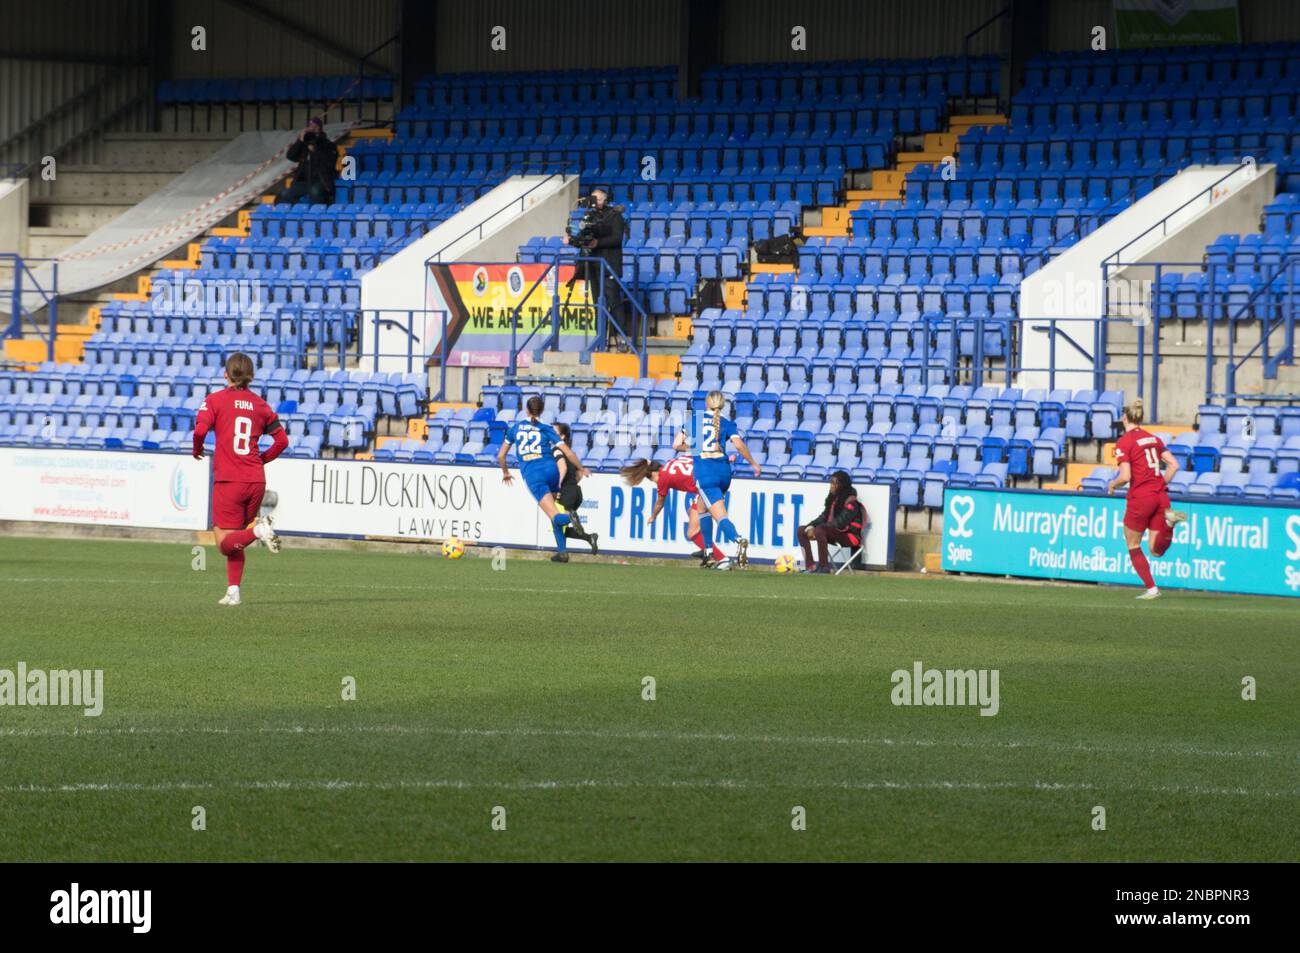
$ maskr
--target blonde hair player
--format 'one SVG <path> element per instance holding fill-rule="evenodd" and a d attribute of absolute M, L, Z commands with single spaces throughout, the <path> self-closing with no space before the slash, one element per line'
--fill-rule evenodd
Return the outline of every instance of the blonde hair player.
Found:
<path fill-rule="evenodd" d="M 708 392 L 703 407 L 696 410 L 691 416 L 691 434 L 681 431 L 673 447 L 676 452 L 692 450 L 695 479 L 701 504 L 716 523 L 718 537 L 725 542 L 737 544 L 736 563 L 743 566 L 747 563 L 747 539 L 740 536 L 727 513 L 725 498 L 732 479 L 731 465 L 726 453 L 728 445 L 734 444 L 735 448 L 754 470 L 756 476 L 761 476 L 761 466 L 755 461 L 740 435 L 734 421 L 721 415 L 727 400 L 722 391 Z M 723 571 L 732 569 L 732 559 L 725 557 L 717 563 L 716 568 Z"/>
<path fill-rule="evenodd" d="M 1154 558 L 1163 556 L 1172 542 L 1173 527 L 1187 518 L 1186 513 L 1172 509 L 1167 490 L 1168 483 L 1179 470 L 1178 462 L 1158 437 L 1141 428 L 1145 409 L 1139 397 L 1123 409 L 1123 424 L 1125 432 L 1116 443 L 1115 452 L 1120 471 L 1108 486 L 1108 493 L 1114 493 L 1117 488 L 1129 483 L 1124 520 L 1125 540 L 1133 567 L 1146 589 L 1139 599 L 1152 600 L 1160 595 L 1141 545 L 1144 532 L 1151 530 L 1150 549 Z M 1162 462 L 1166 465 L 1163 474 L 1160 466 Z"/>

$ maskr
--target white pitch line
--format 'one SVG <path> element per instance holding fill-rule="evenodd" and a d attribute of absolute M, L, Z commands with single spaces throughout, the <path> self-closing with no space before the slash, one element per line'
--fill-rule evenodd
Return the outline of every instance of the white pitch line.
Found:
<path fill-rule="evenodd" d="M 1024 608 L 1025 603 L 1013 603 L 1006 599 L 983 600 L 966 597 L 954 599 L 935 598 L 881 597 L 866 591 L 857 595 L 820 595 L 800 594 L 791 590 L 780 593 L 760 593 L 720 589 L 696 592 L 674 589 L 671 596 L 716 601 L 728 599 L 742 601 L 771 600 L 785 602 L 838 602 L 866 605 L 886 603 L 1006 608 L 1009 604 Z M 56 577 L 0 577 L 0 583 L 29 584 L 68 583 L 110 585 L 182 585 L 181 579 L 128 579 L 60 576 Z M 1279 607 L 1216 605 L 1212 601 L 1200 600 L 1192 605 L 1179 605 L 1176 595 L 1161 601 L 1158 612 L 1211 612 L 1250 613 L 1277 612 Z M 515 594 L 590 595 L 593 590 L 581 588 L 474 585 L 474 592 Z M 438 592 L 464 592 L 464 586 L 425 584 L 367 584 L 348 582 L 343 585 L 344 590 Z M 1087 595 L 1087 599 L 1068 607 L 1133 612 L 1134 606 L 1098 602 L 1094 595 L 1078 587 L 1063 587 L 1055 592 Z M 321 584 L 280 581 L 257 581 L 254 587 L 319 589 Z M 641 590 L 600 589 L 600 593 L 613 596 L 642 597 L 654 594 Z M 1050 587 L 1024 586 L 1021 591 L 1047 591 Z M 1212 594 L 1230 597 L 1237 594 Z M 275 603 L 263 603 L 268 609 Z M 1058 604 L 1047 608 L 1058 609 Z"/>
<path fill-rule="evenodd" d="M 1300 790 L 1259 790 L 1189 786 L 1099 784 L 1088 782 L 1020 782 L 852 780 L 799 780 L 761 781 L 730 779 L 696 779 L 631 781 L 611 779 L 584 779 L 501 781 L 453 779 L 444 778 L 383 781 L 336 779 L 285 779 L 223 782 L 81 782 L 58 784 L 0 785 L 0 795 L 100 793 L 163 793 L 202 790 L 287 791 L 393 791 L 416 790 L 507 790 L 526 791 L 678 789 L 725 790 L 968 791 L 981 792 L 1007 790 L 1059 792 L 1086 791 L 1108 792 L 1121 791 L 1159 794 L 1224 797 L 1300 798 Z"/>
<path fill-rule="evenodd" d="M 1096 754 L 1178 756 L 1232 758 L 1273 758 L 1279 753 L 1266 749 L 1248 750 L 1212 749 L 1180 744 L 1144 746 L 1069 744 L 1053 742 L 1006 740 L 969 741 L 965 740 L 899 739 L 883 737 L 822 736 L 701 732 L 609 731 L 577 729 L 513 728 L 501 729 L 381 724 L 332 726 L 281 725 L 240 727 L 204 726 L 29 728 L 0 728 L 0 737 L 30 738 L 101 736 L 176 736 L 201 735 L 226 736 L 267 735 L 420 735 L 463 737 L 545 737 L 624 741 L 720 742 L 724 743 L 843 746 L 871 746 L 905 748 L 1034 749 Z M 1283 752 L 1282 757 L 1294 756 Z"/>

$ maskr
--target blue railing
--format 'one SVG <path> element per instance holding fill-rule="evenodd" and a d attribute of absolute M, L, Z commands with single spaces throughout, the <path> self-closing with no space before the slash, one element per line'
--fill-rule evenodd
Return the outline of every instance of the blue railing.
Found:
<path fill-rule="evenodd" d="M 1254 180 L 1256 173 L 1256 162 L 1241 162 L 1241 163 L 1187 200 L 1177 208 L 1154 223 L 1137 236 L 1105 258 L 1102 263 L 1104 269 L 1108 264 L 1121 267 L 1126 252 L 1158 229 L 1162 237 L 1167 236 L 1171 220 L 1207 196 L 1206 209 L 1218 199 L 1217 190 L 1227 181 L 1245 170 L 1249 172 L 1245 178 L 1247 182 Z"/>
<path fill-rule="evenodd" d="M 520 213 L 527 209 L 526 198 L 558 176 L 562 187 L 571 178 L 577 178 L 577 173 L 570 172 L 566 171 L 549 173 L 542 181 L 535 184 L 515 199 L 464 231 L 425 259 L 425 265 L 443 263 L 443 254 L 470 235 L 477 233 L 477 240 L 482 241 L 484 237 L 484 227 L 494 219 L 506 212 L 515 210 L 516 204 Z"/>
<path fill-rule="evenodd" d="M 1297 279 L 1300 275 L 1300 252 L 1292 252 L 1283 257 L 1276 270 L 1227 318 L 1230 333 L 1242 316 L 1251 312 L 1258 298 L 1267 292 L 1272 298 L 1274 287 L 1280 278 L 1285 278 L 1286 290 L 1278 299 L 1279 313 L 1275 316 L 1272 308 L 1267 308 L 1260 322 L 1260 336 L 1258 342 L 1237 360 L 1235 354 L 1235 334 L 1229 333 L 1229 350 L 1225 367 L 1225 392 L 1223 396 L 1229 404 L 1234 404 L 1241 396 L 1236 393 L 1236 377 L 1239 370 L 1258 353 L 1264 379 L 1276 379 L 1279 365 L 1293 363 L 1295 358 L 1294 344 L 1297 315 Z M 1271 338 L 1277 329 L 1282 329 L 1284 333 L 1282 345 L 1275 352 L 1271 348 Z M 1271 395 L 1271 399 L 1293 401 L 1296 395 Z M 1209 354 L 1213 354 L 1213 339 L 1211 334 L 1208 342 Z M 1257 400 L 1263 395 L 1253 395 Z"/>
<path fill-rule="evenodd" d="M 1024 373 L 1047 374 L 1048 390 L 1056 389 L 1059 375 L 1090 375 L 1093 390 L 1107 390 L 1107 377 L 1134 377 L 1138 395 L 1147 391 L 1153 419 L 1158 419 L 1158 375 L 1155 350 L 1149 351 L 1145 326 L 1117 318 L 1007 316 L 975 318 L 934 314 L 922 316 L 925 328 L 922 345 L 922 378 L 925 383 L 968 384 L 979 388 L 1000 378 L 1002 386 L 1014 386 L 1015 377 Z M 1135 367 L 1127 370 L 1111 367 L 1104 348 L 1106 326 L 1119 323 L 1137 327 Z M 1024 330 L 1047 335 L 1048 355 L 1045 367 L 1021 363 Z M 1085 368 L 1059 368 L 1057 354 L 1061 348 L 1080 355 L 1090 366 Z M 1079 341 L 1066 326 L 1091 325 L 1091 340 Z M 1000 340 L 1000 347 L 990 347 L 990 337 Z M 970 347 L 963 347 L 963 336 L 970 336 Z M 946 340 L 946 345 L 938 346 L 931 341 Z M 1159 339 L 1153 328 L 1153 342 Z"/>
<path fill-rule="evenodd" d="M 358 59 L 357 63 L 356 98 L 357 118 L 358 122 L 364 121 L 362 115 L 364 108 L 367 76 L 366 71 L 371 68 L 370 60 L 392 44 L 400 40 L 401 34 L 399 31 Z M 371 121 L 372 126 L 379 126 L 379 99 L 376 95 L 373 99 L 374 112 Z M 380 70 L 378 76 L 373 76 L 368 78 L 386 80 L 395 82 L 395 77 L 386 71 Z"/>
<path fill-rule="evenodd" d="M 43 259 L 25 258 L 13 253 L 0 253 L 0 262 L 8 263 L 12 269 L 12 288 L 0 288 L 0 298 L 7 298 L 10 309 L 10 320 L 2 336 L 6 339 L 24 338 L 28 325 L 47 340 L 47 361 L 55 360 L 55 343 L 57 335 L 58 274 L 59 263 L 57 259 Z M 48 287 L 42 286 L 29 265 L 34 262 L 52 265 Z M 36 320 L 35 314 L 43 309 L 47 311 L 47 327 L 42 327 Z M 34 307 L 27 307 L 30 301 Z"/>
<path fill-rule="evenodd" d="M 1168 273 L 1195 273 L 1206 278 L 1198 299 L 1198 316 L 1207 321 L 1204 381 L 1206 403 L 1223 400 L 1230 404 L 1240 400 L 1292 400 L 1288 395 L 1245 395 L 1237 392 L 1236 375 L 1249 361 L 1260 360 L 1265 379 L 1276 379 L 1278 366 L 1295 362 L 1295 328 L 1300 310 L 1300 251 L 1284 254 L 1260 284 L 1243 301 L 1228 302 L 1228 289 L 1235 283 L 1233 268 L 1217 262 L 1189 261 L 1133 262 L 1115 261 L 1102 263 L 1104 315 L 1111 318 L 1116 276 L 1125 270 L 1139 270 L 1151 277 L 1150 294 L 1139 293 L 1150 313 L 1155 330 L 1176 317 L 1176 289 L 1164 284 Z M 1239 357 L 1236 340 L 1239 324 L 1256 322 L 1253 316 L 1262 296 L 1266 303 L 1264 316 L 1258 320 L 1260 339 Z M 1152 334 L 1153 371 L 1156 375 L 1161 362 L 1159 333 Z M 1214 373 L 1221 359 L 1225 362 L 1225 384 L 1222 392 L 1215 389 Z M 1227 329 L 1227 354 L 1220 354 L 1214 330 L 1221 326 Z M 1140 287 L 1149 279 L 1117 279 L 1121 287 L 1131 281 Z M 1271 341 L 1279 330 L 1283 332 L 1283 341 L 1276 349 Z"/>
<path fill-rule="evenodd" d="M 587 288 L 590 302 L 576 305 L 581 308 L 595 307 L 596 331 L 582 352 L 582 362 L 589 363 L 594 352 L 606 350 L 610 340 L 610 330 L 624 341 L 638 360 L 640 377 L 647 376 L 646 336 L 649 320 L 648 312 L 622 279 L 604 259 L 591 256 L 578 256 L 559 262 L 547 263 L 539 276 L 525 292 L 512 312 L 509 374 L 512 378 L 518 374 L 518 356 L 544 328 L 550 331 L 540 347 L 534 348 L 534 360 L 540 360 L 545 351 L 558 351 L 562 319 L 574 306 L 570 304 L 574 286 L 582 270 L 587 272 L 588 283 L 594 268 L 599 276 L 596 289 Z M 561 301 L 558 273 L 554 282 L 550 305 L 544 317 L 519 341 L 519 323 L 523 306 L 539 286 L 557 269 L 567 265 L 575 266 L 574 277 L 565 283 L 566 299 Z M 616 287 L 633 312 L 632 318 L 637 326 L 629 332 L 607 306 L 608 291 Z"/>
<path fill-rule="evenodd" d="M 441 309 L 381 309 L 364 309 L 358 312 L 360 321 L 357 337 L 357 358 L 362 371 L 369 364 L 372 371 L 379 371 L 381 359 L 395 359 L 403 361 L 406 374 L 427 369 L 435 360 L 438 367 L 439 385 L 436 393 L 430 399 L 435 402 L 448 400 L 447 389 L 447 372 L 450 352 L 448 338 L 448 312 Z M 397 351 L 381 351 L 381 333 L 383 329 L 397 330 L 404 347 Z M 430 316 L 435 316 L 438 329 L 438 344 L 432 351 L 428 350 L 423 334 L 430 329 Z M 463 368 L 460 402 L 469 402 L 469 368 Z M 368 353 L 363 350 L 368 330 L 371 347 Z"/>

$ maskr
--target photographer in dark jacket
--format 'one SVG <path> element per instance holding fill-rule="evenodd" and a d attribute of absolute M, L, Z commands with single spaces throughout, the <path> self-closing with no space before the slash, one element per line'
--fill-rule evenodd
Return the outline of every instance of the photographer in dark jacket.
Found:
<path fill-rule="evenodd" d="M 314 117 L 287 151 L 286 156 L 288 160 L 297 163 L 292 185 L 281 192 L 277 199 L 278 203 L 293 204 L 305 198 L 316 204 L 332 204 L 335 196 L 335 181 L 337 173 L 338 150 L 336 144 L 325 134 L 322 119 Z"/>
<path fill-rule="evenodd" d="M 620 207 L 609 204 L 609 190 L 598 185 L 591 190 L 588 209 L 584 216 L 580 233 L 566 237 L 565 242 L 578 248 L 580 254 L 602 259 L 620 280 L 623 276 L 623 261 L 622 250 L 625 234 L 625 221 Z M 610 274 L 605 274 L 603 283 L 605 305 L 609 315 L 615 319 L 626 333 L 635 337 L 635 331 L 630 326 L 625 310 L 622 289 Z M 585 279 L 594 302 L 601 290 L 601 269 L 591 263 L 580 263 L 577 277 Z"/>
<path fill-rule="evenodd" d="M 847 471 L 840 470 L 833 472 L 823 513 L 808 524 L 799 528 L 797 536 L 803 548 L 805 572 L 829 574 L 828 547 L 832 543 L 856 550 L 860 545 L 870 521 L 865 509 L 859 501 Z M 813 564 L 812 543 L 814 539 L 818 544 L 818 559 L 816 568 L 811 568 Z"/>

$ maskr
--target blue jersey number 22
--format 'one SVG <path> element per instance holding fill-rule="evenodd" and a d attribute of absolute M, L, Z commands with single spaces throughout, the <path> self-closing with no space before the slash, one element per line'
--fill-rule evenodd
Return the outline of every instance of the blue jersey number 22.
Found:
<path fill-rule="evenodd" d="M 520 433 L 519 452 L 521 456 L 540 455 L 540 447 L 542 434 L 538 431 L 525 431 Z"/>

